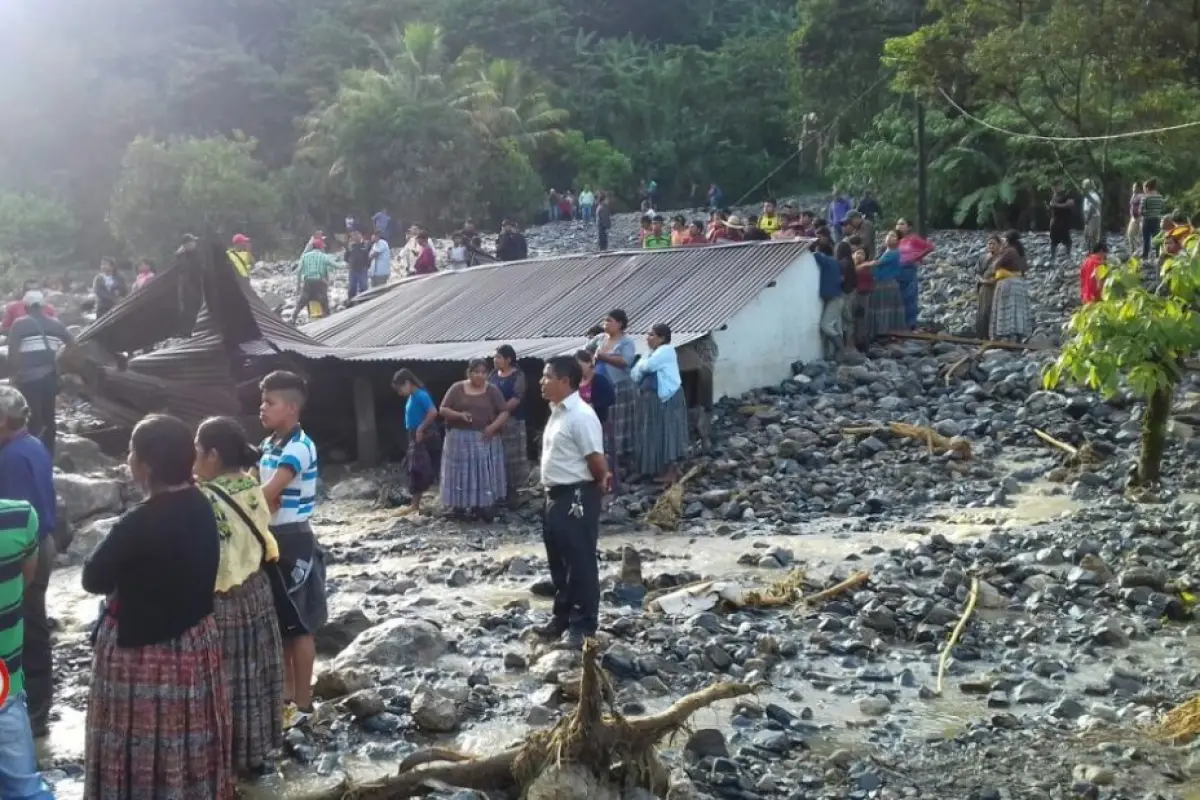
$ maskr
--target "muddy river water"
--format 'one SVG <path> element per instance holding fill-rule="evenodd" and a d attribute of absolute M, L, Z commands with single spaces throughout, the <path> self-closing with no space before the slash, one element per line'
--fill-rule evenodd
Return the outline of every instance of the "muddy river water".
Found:
<path fill-rule="evenodd" d="M 704 575 L 733 576 L 748 573 L 737 558 L 755 544 L 790 548 L 811 574 L 826 572 L 853 553 L 864 568 L 871 563 L 866 547 L 895 548 L 935 531 L 955 540 L 974 537 L 999 529 L 1041 523 L 1074 513 L 1076 506 L 1057 486 L 1036 484 L 1003 509 L 933 509 L 919 522 L 882 530 L 854 531 L 852 521 L 832 518 L 800 535 L 782 536 L 750 531 L 745 537 L 635 534 L 623 533 L 604 536 L 600 546 L 608 551 L 628 544 L 652 550 L 658 556 L 646 564 L 647 572 L 687 569 Z M 850 695 L 819 690 L 785 663 L 771 675 L 770 686 L 754 698 L 757 704 L 777 703 L 792 709 L 810 708 L 822 730 L 809 741 L 815 751 L 852 746 L 870 736 L 877 721 L 862 716 Z M 423 587 L 420 616 L 456 625 L 519 599 L 529 600 L 535 608 L 547 602 L 529 596 L 528 581 L 506 577 L 453 589 Z M 951 691 L 931 700 L 902 699 L 892 711 L 890 726 L 899 721 L 907 738 L 916 741 L 953 736 L 970 722 L 987 718 L 991 712 L 980 698 Z M 313 768 L 287 763 L 282 775 L 245 789 L 244 797 L 302 799 L 340 782 L 342 769 L 353 778 L 369 778 L 395 768 L 394 762 L 373 761 L 359 755 L 345 754 L 330 775 L 318 775 Z M 57 763 L 80 763 L 83 758 L 86 681 L 81 678 L 59 689 L 58 715 L 41 755 Z M 329 576 L 351 594 L 362 571 L 403 576 L 436 560 L 478 557 L 479 540 L 465 547 L 450 539 L 417 555 L 381 555 L 369 565 L 331 563 Z M 52 614 L 60 621 L 60 638 L 83 637 L 96 612 L 96 599 L 81 592 L 78 567 L 56 571 L 49 594 Z M 522 708 L 511 713 L 465 726 L 462 733 L 446 742 L 462 750 L 481 754 L 505 748 L 527 732 Z M 318 528 L 326 544 L 351 544 L 365 532 L 392 524 L 388 515 L 363 509 L 346 509 L 339 524 Z M 514 556 L 540 556 L 542 546 L 531 530 L 528 541 L 487 548 L 487 556 L 499 560 Z M 692 726 L 729 729 L 734 700 L 698 712 Z M 909 654 L 902 667 L 911 669 L 920 684 L 932 686 L 937 665 L 914 660 Z M 1100 679 L 1104 664 L 1082 666 L 1069 676 L 1068 689 Z M 1150 659 L 1162 657 L 1162 645 L 1154 639 L 1134 643 L 1125 653 Z M 58 780 L 55 793 L 62 798 L 82 797 L 82 783 L 73 777 Z M 648 711 L 661 710 L 671 697 L 645 701 Z M 492 683 L 519 679 L 498 670 Z M 470 670 L 465 656 L 447 656 L 464 664 L 446 664 Z M 822 664 L 809 660 L 806 668 L 821 672 Z M 86 675 L 86 665 L 77 663 L 78 671 Z M 76 660 L 86 662 L 83 650 Z M 760 569 L 753 580 L 763 580 Z"/>

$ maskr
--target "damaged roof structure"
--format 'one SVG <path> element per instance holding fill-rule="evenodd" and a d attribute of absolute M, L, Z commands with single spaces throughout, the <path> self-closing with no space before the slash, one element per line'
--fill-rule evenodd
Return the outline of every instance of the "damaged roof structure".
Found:
<path fill-rule="evenodd" d="M 443 384 L 460 376 L 463 361 L 490 355 L 499 344 L 512 344 L 528 369 L 551 356 L 570 353 L 587 343 L 586 331 L 613 309 L 622 308 L 630 318 L 629 333 L 639 340 L 657 322 L 670 324 L 683 371 L 691 374 L 702 404 L 789 378 L 793 361 L 820 358 L 818 269 L 806 241 L 782 241 L 649 251 L 618 251 L 503 263 L 403 279 L 373 293 L 368 300 L 297 330 L 282 320 L 233 269 L 222 247 L 213 245 L 180 255 L 176 264 L 83 331 L 64 366 L 82 380 L 81 392 L 101 417 L 118 426 L 130 427 L 148 413 L 170 413 L 193 425 L 210 415 L 228 415 L 255 422 L 260 378 L 274 368 L 295 369 L 315 378 L 305 419 L 364 461 L 373 461 L 381 448 L 378 423 L 400 416 L 388 380 L 395 367 L 409 364 Z"/>

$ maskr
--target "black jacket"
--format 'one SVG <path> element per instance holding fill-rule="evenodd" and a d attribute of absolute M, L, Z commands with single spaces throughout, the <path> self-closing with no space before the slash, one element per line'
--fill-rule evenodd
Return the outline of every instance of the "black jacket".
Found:
<path fill-rule="evenodd" d="M 346 250 L 345 259 L 348 269 L 355 271 L 364 271 L 369 269 L 371 261 L 370 256 L 371 243 L 362 242 L 349 245 Z"/>
<path fill-rule="evenodd" d="M 496 249 L 496 258 L 502 261 L 509 261 L 522 260 L 528 258 L 528 247 L 524 235 L 518 232 L 500 233 L 497 240 Z"/>

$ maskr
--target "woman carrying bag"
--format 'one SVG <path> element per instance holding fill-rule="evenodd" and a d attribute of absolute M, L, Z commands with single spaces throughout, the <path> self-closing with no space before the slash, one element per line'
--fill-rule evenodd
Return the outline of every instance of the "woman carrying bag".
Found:
<path fill-rule="evenodd" d="M 201 423 L 195 438 L 196 455 L 195 474 L 216 518 L 221 551 L 214 601 L 214 612 L 222 647 L 222 669 L 232 710 L 233 732 L 231 745 L 234 771 L 241 776 L 273 772 L 268 756 L 282 744 L 284 673 L 281 632 L 296 615 L 278 566 L 279 548 L 268 528 L 271 513 L 258 481 L 246 472 L 259 458 L 258 451 L 249 444 L 240 425 L 230 418 L 211 418 Z"/>

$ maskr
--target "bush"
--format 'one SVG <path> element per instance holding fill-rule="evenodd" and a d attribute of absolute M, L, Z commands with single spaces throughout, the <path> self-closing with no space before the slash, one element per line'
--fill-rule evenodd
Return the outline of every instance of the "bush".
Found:
<path fill-rule="evenodd" d="M 140 136 L 127 149 L 110 207 L 108 221 L 113 234 L 132 248 L 136 255 L 168 260 L 185 232 L 214 236 L 223 241 L 235 233 L 246 233 L 264 247 L 272 240 L 281 208 L 277 194 L 263 176 L 263 167 L 254 157 L 255 141 L 222 137 L 175 139 L 163 143 Z"/>
<path fill-rule="evenodd" d="M 26 193 L 0 192 L 0 283 L 8 290 L 25 278 L 44 276 L 51 270 L 62 266 L 73 257 L 77 230 L 76 222 L 64 204 L 49 197 Z"/>

